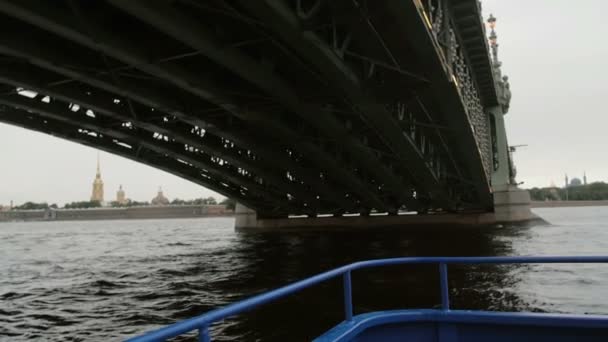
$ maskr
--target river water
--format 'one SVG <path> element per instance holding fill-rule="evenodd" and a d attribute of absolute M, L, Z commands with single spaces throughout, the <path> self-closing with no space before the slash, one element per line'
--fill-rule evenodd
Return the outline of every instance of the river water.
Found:
<path fill-rule="evenodd" d="M 536 209 L 537 213 L 553 225 L 530 227 L 506 227 L 498 229 L 391 230 L 383 229 L 349 231 L 240 233 L 234 231 L 232 218 L 121 221 L 0 223 L 0 340 L 91 341 L 117 340 L 196 315 L 247 296 L 259 293 L 343 264 L 363 259 L 408 256 L 587 255 L 608 254 L 608 207 Z M 450 267 L 452 306 L 470 309 L 608 314 L 608 265 L 573 265 L 493 266 Z M 342 319 L 341 281 L 337 280 L 214 326 L 213 335 L 218 341 L 305 341 L 317 336 Z M 400 266 L 353 272 L 353 293 L 356 314 L 381 309 L 436 307 L 440 301 L 436 266 Z"/>

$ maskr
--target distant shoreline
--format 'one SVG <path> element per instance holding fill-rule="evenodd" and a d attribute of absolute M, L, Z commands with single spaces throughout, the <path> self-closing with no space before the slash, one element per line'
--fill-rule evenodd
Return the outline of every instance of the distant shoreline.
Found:
<path fill-rule="evenodd" d="M 608 206 L 608 200 L 600 200 L 596 201 L 531 201 L 531 208 L 545 208 L 566 207 L 581 207 L 604 206 Z"/>
<path fill-rule="evenodd" d="M 0 222 L 47 221 L 78 221 L 101 220 L 148 219 L 198 218 L 210 217 L 233 216 L 233 211 L 226 209 L 224 205 L 172 205 L 168 206 L 153 206 L 121 208 L 101 208 L 79 209 L 54 209 L 32 210 L 16 210 L 0 212 Z"/>

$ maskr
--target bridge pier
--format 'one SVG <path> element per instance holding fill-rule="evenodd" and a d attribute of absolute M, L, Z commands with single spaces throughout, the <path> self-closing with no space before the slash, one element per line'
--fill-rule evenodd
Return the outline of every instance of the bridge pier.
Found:
<path fill-rule="evenodd" d="M 237 202 L 235 209 L 235 229 L 248 228 L 254 228 L 258 225 L 257 212 Z"/>
<path fill-rule="evenodd" d="M 507 186 L 494 193 L 494 212 L 458 213 L 433 213 L 429 214 L 401 213 L 397 215 L 387 215 L 333 216 L 294 218 L 258 218 L 256 212 L 238 203 L 235 212 L 235 229 L 242 231 L 269 231 L 297 229 L 316 230 L 382 228 L 404 228 L 408 229 L 427 228 L 468 228 L 496 226 L 502 224 L 525 224 L 531 222 L 544 222 L 541 218 L 533 214 L 530 209 L 530 197 L 528 191 L 512 186 Z"/>
<path fill-rule="evenodd" d="M 494 190 L 494 214 L 496 222 L 500 223 L 519 222 L 537 220 L 541 219 L 531 212 L 531 201 L 529 192 L 514 185 L 507 185 Z"/>

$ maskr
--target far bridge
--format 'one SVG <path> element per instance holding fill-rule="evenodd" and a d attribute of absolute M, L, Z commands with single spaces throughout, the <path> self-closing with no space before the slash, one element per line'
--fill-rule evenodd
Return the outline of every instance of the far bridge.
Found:
<path fill-rule="evenodd" d="M 394 218 L 403 211 L 431 214 L 460 215 L 498 212 L 496 193 L 514 189 L 514 168 L 510 160 L 503 117 L 509 109 L 510 93 L 508 79 L 501 75 L 493 17 L 487 31 L 478 0 L 175 0 L 171 1 L 79 0 L 0 0 L 0 122 L 42 132 L 119 155 L 180 176 L 238 201 L 258 216 L 243 226 L 300 215 L 312 218 L 328 215 L 335 219 L 353 214 L 365 217 L 379 212 Z"/>

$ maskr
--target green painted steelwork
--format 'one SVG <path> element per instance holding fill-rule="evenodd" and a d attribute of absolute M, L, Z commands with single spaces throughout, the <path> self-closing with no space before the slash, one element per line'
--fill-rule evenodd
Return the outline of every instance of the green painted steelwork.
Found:
<path fill-rule="evenodd" d="M 258 213 L 259 218 L 277 218 L 295 214 L 305 215 L 386 212 L 394 216 L 399 210 L 454 212 L 492 209 L 492 187 L 505 183 L 506 134 L 502 119 L 510 98 L 507 80 L 501 76 L 494 46 L 489 47 L 477 0 L 385 1 L 244 1 L 203 3 L 186 0 L 168 2 L 118 1 L 60 1 L 53 5 L 41 0 L 19 2 L 0 0 L 0 79 L 2 110 L 0 120 L 100 148 L 165 169 L 236 199 Z M 38 93 L 33 99 L 18 95 L 23 88 Z M 104 24 L 111 18 L 113 26 Z"/>

